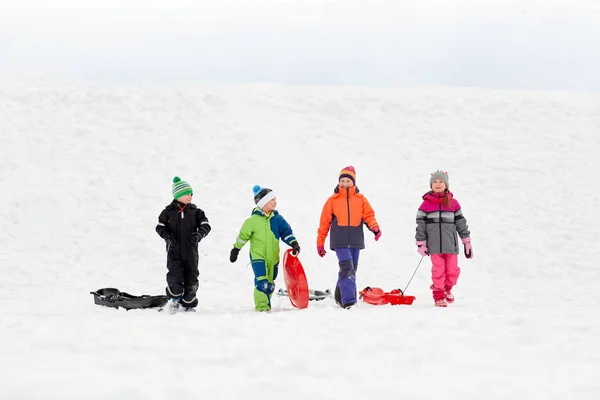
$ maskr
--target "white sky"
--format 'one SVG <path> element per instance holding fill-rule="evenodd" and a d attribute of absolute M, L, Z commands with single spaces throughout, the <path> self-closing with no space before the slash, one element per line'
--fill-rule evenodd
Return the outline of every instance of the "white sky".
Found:
<path fill-rule="evenodd" d="M 57 74 L 75 77 L 126 80 L 171 80 L 190 79 L 213 82 L 271 81 L 306 84 L 393 85 L 442 84 L 528 89 L 600 90 L 600 0 L 506 0 L 502 1 L 464 0 L 303 0 L 293 1 L 239 0 L 175 0 L 167 2 L 154 0 L 24 1 L 0 0 L 0 70 Z"/>

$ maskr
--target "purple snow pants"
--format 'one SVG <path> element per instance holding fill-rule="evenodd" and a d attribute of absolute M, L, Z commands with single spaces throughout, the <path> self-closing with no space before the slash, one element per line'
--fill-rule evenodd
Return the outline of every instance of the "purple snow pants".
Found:
<path fill-rule="evenodd" d="M 342 307 L 346 307 L 355 304 L 357 301 L 356 275 L 360 250 L 359 248 L 336 248 L 335 251 L 338 258 L 339 264 L 338 280 L 336 286 L 335 296 L 336 300 Z"/>

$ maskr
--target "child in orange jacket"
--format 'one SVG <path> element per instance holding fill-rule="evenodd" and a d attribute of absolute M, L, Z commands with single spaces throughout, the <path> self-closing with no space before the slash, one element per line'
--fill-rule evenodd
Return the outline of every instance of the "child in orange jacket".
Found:
<path fill-rule="evenodd" d="M 361 194 L 356 186 L 356 173 L 353 166 L 348 166 L 340 171 L 338 185 L 334 190 L 334 194 L 330 196 L 323 207 L 318 231 L 317 248 L 319 256 L 323 257 L 326 253 L 324 245 L 328 232 L 331 232 L 330 241 L 330 249 L 335 250 L 339 263 L 339 269 L 335 292 L 335 300 L 342 308 L 348 308 L 356 303 L 356 274 L 360 250 L 365 248 L 363 225 L 363 221 L 375 236 L 375 241 L 379 240 L 381 233 L 374 211 L 365 196 Z"/>

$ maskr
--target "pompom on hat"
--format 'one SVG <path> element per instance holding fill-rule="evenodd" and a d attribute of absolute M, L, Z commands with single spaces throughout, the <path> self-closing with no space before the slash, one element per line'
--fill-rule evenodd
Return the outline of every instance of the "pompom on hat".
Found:
<path fill-rule="evenodd" d="M 267 188 L 263 188 L 258 185 L 253 186 L 254 201 L 257 207 L 262 210 L 267 203 L 273 199 L 277 197 L 273 190 Z"/>
<path fill-rule="evenodd" d="M 185 181 L 181 180 L 181 178 L 177 176 L 176 175 L 173 179 L 172 189 L 173 197 L 176 200 L 183 196 L 187 195 L 191 195 L 193 194 L 193 190 L 191 186 Z"/>
<path fill-rule="evenodd" d="M 430 181 L 430 187 L 431 189 L 434 180 L 438 179 L 442 180 L 445 184 L 446 185 L 446 189 L 449 189 L 449 180 L 448 173 L 441 170 L 437 170 L 431 174 Z"/>
<path fill-rule="evenodd" d="M 339 176 L 338 181 L 345 177 L 351 179 L 354 185 L 356 185 L 356 173 L 355 168 L 351 165 L 346 167 L 341 170 Z"/>

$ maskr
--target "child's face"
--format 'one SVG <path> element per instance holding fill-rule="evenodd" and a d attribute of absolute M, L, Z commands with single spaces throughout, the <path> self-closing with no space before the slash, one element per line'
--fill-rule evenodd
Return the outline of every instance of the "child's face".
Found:
<path fill-rule="evenodd" d="M 187 204 L 191 203 L 192 199 L 192 195 L 190 194 L 188 195 L 184 195 L 177 199 L 180 203 Z"/>
<path fill-rule="evenodd" d="M 343 188 L 350 188 L 354 186 L 353 182 L 350 178 L 344 177 L 342 178 L 341 178 L 339 182 L 339 186 Z"/>
<path fill-rule="evenodd" d="M 446 185 L 443 180 L 439 179 L 435 179 L 432 184 L 432 190 L 436 193 L 442 193 L 445 191 L 446 187 Z"/>
<path fill-rule="evenodd" d="M 268 213 L 276 209 L 277 203 L 277 199 L 275 198 L 266 203 L 267 204 L 263 207 L 263 211 L 267 213 Z"/>

